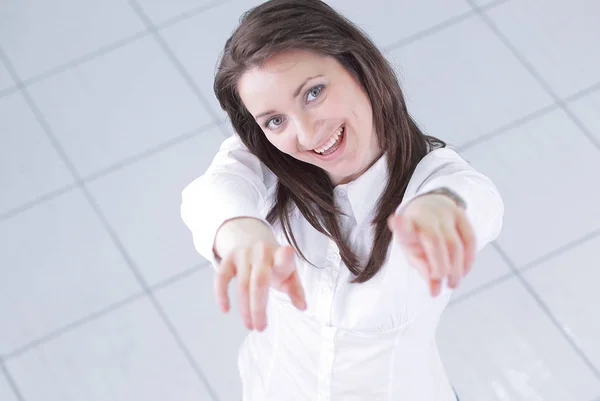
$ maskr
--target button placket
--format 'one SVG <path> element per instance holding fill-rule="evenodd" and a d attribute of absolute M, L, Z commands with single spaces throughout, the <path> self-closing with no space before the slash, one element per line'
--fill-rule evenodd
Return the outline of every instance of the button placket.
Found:
<path fill-rule="evenodd" d="M 337 331 L 337 328 L 328 326 L 322 328 L 321 335 L 321 349 L 318 373 L 318 382 L 317 399 L 325 401 L 331 399 L 331 377 L 334 359 L 335 346 L 335 335 Z"/>

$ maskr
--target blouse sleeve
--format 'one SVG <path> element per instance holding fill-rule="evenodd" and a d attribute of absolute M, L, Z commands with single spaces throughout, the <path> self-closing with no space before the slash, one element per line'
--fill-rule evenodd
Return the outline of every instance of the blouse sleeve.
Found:
<path fill-rule="evenodd" d="M 216 267 L 218 264 L 213 255 L 213 247 L 216 234 L 221 225 L 228 220 L 238 217 L 252 217 L 260 220 L 270 226 L 261 213 L 266 204 L 269 187 L 276 183 L 276 177 L 246 147 L 237 135 L 233 135 L 225 140 L 205 173 L 193 181 L 182 190 L 181 216 L 184 222 L 191 232 L 194 245 L 199 254 L 208 260 Z"/>
<path fill-rule="evenodd" d="M 498 190 L 489 178 L 477 171 L 454 151 L 447 148 L 443 148 L 434 151 L 427 155 L 418 165 L 408 186 L 405 199 L 401 207 L 414 197 L 439 188 L 448 188 L 462 198 L 466 204 L 466 213 L 472 225 L 476 238 L 478 251 L 482 249 L 486 244 L 495 240 L 501 231 L 504 212 L 504 205 Z"/>

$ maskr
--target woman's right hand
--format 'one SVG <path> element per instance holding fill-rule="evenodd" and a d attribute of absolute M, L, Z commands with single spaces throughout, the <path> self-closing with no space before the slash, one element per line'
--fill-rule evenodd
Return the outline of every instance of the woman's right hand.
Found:
<path fill-rule="evenodd" d="M 266 309 L 269 287 L 287 293 L 290 297 L 293 304 L 300 310 L 306 310 L 306 302 L 304 292 L 295 265 L 295 250 L 290 246 L 282 246 L 273 239 L 257 241 L 250 245 L 241 246 L 233 249 L 222 259 L 215 278 L 215 290 L 220 309 L 226 313 L 230 308 L 230 303 L 228 295 L 228 283 L 237 276 L 237 294 L 240 312 L 246 327 L 251 330 L 255 329 L 262 332 L 267 326 Z"/>

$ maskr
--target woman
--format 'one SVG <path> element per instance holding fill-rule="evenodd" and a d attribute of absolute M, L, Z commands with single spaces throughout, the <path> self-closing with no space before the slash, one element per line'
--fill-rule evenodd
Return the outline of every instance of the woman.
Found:
<path fill-rule="evenodd" d="M 238 134 L 225 141 L 206 173 L 183 191 L 182 214 L 200 254 L 213 261 L 216 270 L 215 291 L 223 312 L 230 308 L 226 286 L 236 276 L 239 309 L 247 327 L 251 330 L 240 351 L 239 364 L 245 401 L 272 400 L 381 400 L 448 401 L 456 399 L 438 356 L 435 340 L 436 325 L 453 289 L 469 271 L 476 252 L 498 236 L 504 207 L 495 186 L 437 139 L 424 135 L 409 116 L 396 76 L 383 55 L 362 32 L 328 6 L 317 0 L 271 0 L 246 13 L 225 47 L 214 84 L 216 95 Z"/>

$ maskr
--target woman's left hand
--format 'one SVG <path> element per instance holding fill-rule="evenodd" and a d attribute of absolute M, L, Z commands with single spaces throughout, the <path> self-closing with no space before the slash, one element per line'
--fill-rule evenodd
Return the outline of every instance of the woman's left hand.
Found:
<path fill-rule="evenodd" d="M 456 288 L 459 282 L 470 270 L 475 257 L 476 247 L 474 232 L 464 210 L 457 205 L 450 197 L 442 194 L 426 194 L 415 198 L 398 214 L 392 215 L 388 220 L 388 226 L 403 248 L 410 264 L 417 269 L 430 286 L 431 295 L 436 296 L 440 294 L 443 281 L 446 278 L 449 288 Z"/>

